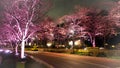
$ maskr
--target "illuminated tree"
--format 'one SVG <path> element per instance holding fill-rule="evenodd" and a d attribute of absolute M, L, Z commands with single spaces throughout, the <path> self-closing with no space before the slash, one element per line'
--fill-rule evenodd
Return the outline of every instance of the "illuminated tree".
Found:
<path fill-rule="evenodd" d="M 16 29 L 14 29 L 8 24 L 4 23 L 4 24 L 0 26 L 0 31 L 1 29 L 0 36 L 1 41 L 3 41 L 3 43 L 11 45 L 13 49 L 14 47 L 15 50 L 15 54 L 18 55 L 18 46 L 19 46 L 21 41 L 19 39 L 15 30 Z"/>
<path fill-rule="evenodd" d="M 55 41 L 59 43 L 57 44 L 65 43 L 62 41 L 66 41 L 67 35 L 67 29 L 61 26 L 60 25 L 59 23 L 54 30 L 54 33 Z"/>
<path fill-rule="evenodd" d="M 69 15 L 65 15 L 59 19 L 60 24 L 61 23 L 64 23 L 65 27 L 68 31 L 67 33 L 69 34 L 73 33 L 78 37 L 80 37 L 84 35 L 85 31 L 86 27 L 87 28 L 83 23 L 84 22 L 86 22 L 88 18 L 88 16 L 86 16 L 88 12 L 89 11 L 91 11 L 89 9 L 85 8 L 80 8 L 79 10 L 78 8 L 76 12 L 75 10 L 75 13 Z"/>
<path fill-rule="evenodd" d="M 37 34 L 37 38 L 40 40 L 43 40 L 45 42 L 50 41 L 54 40 L 54 30 L 56 25 L 55 24 L 53 21 L 50 17 L 48 17 L 44 18 L 44 19 L 39 25 L 39 30 L 35 33 Z M 45 44 L 46 44 L 47 43 L 45 43 Z"/>
<path fill-rule="evenodd" d="M 0 44 L 3 45 L 2 47 L 6 46 L 4 47 L 11 47 L 12 49 L 16 46 L 12 45 L 13 43 L 13 42 L 17 41 L 16 36 L 15 37 L 14 32 L 13 34 L 9 27 L 6 27 L 3 25 L 0 26 L 1 27 L 0 30 Z M 8 46 L 9 45 L 11 46 Z"/>
<path fill-rule="evenodd" d="M 115 24 L 110 20 L 108 16 L 108 12 L 104 10 L 87 8 L 79 8 L 81 7 L 77 8 L 77 12 L 76 10 L 75 13 L 68 15 L 66 15 L 59 19 L 66 24 L 67 24 L 68 28 L 68 30 L 69 32 L 67 33 L 72 32 L 75 36 L 80 37 L 86 37 L 84 36 L 88 35 L 93 46 L 94 47 L 96 47 L 95 38 L 98 36 L 106 37 L 107 36 L 115 33 Z"/>
<path fill-rule="evenodd" d="M 21 58 L 24 58 L 25 57 L 24 54 L 25 40 L 26 42 L 28 38 L 31 38 L 34 33 L 38 30 L 37 26 L 36 26 L 45 15 L 48 10 L 49 7 L 50 9 L 50 4 L 49 0 L 45 1 L 47 0 L 2 0 L 1 2 L 3 3 L 4 11 L 3 10 L 4 14 L 4 22 L 1 22 L 7 26 L 5 27 L 9 26 L 10 30 L 12 30 L 14 34 L 15 35 L 17 40 L 19 40 L 20 43 L 21 41 Z"/>
<path fill-rule="evenodd" d="M 115 4 L 111 6 L 113 6 L 109 12 L 110 14 L 109 13 L 109 18 L 115 23 L 117 27 L 115 28 L 117 29 L 114 37 L 114 41 L 112 38 L 112 43 L 116 44 L 116 42 L 117 44 L 119 40 L 120 28 L 120 0 L 119 0 L 114 3 Z"/>
<path fill-rule="evenodd" d="M 110 15 L 109 13 L 109 17 L 118 27 L 119 29 L 120 25 L 120 1 L 116 2 L 113 6 L 113 8 L 109 11 Z"/>
<path fill-rule="evenodd" d="M 91 35 L 93 47 L 97 46 L 96 45 L 95 43 L 95 39 L 97 36 L 101 36 L 104 37 L 104 40 L 106 36 L 111 36 L 109 35 L 115 34 L 116 29 L 115 28 L 116 25 L 113 23 L 115 22 L 113 22 L 109 19 L 108 12 L 107 12 L 104 10 L 97 10 L 99 9 L 95 10 L 97 9 L 93 10 L 93 8 L 90 12 L 89 11 L 87 16 L 89 17 L 89 18 L 86 23 L 87 29 L 86 29 L 89 34 L 90 37 Z"/>

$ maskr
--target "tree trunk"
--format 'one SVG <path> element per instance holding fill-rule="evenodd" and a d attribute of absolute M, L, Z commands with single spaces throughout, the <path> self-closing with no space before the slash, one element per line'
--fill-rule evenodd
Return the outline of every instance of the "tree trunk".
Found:
<path fill-rule="evenodd" d="M 22 59 L 25 58 L 24 52 L 25 50 L 24 51 L 25 45 L 25 40 L 22 40 L 21 47 L 21 57 Z"/>
<path fill-rule="evenodd" d="M 105 35 L 103 41 L 104 39 L 103 43 L 105 49 L 106 47 L 105 42 L 106 44 L 106 42 Z"/>
<path fill-rule="evenodd" d="M 92 46 L 95 47 L 96 47 L 95 38 L 93 38 Z"/>
<path fill-rule="evenodd" d="M 15 49 L 15 55 L 19 55 L 18 50 L 18 44 L 16 44 Z"/>
<path fill-rule="evenodd" d="M 11 42 L 10 44 L 13 51 L 14 49 L 14 48 Z"/>

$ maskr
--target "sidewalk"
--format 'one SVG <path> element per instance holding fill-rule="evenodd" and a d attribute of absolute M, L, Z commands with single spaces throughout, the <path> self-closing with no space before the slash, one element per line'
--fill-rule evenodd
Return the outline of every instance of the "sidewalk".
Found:
<path fill-rule="evenodd" d="M 1 64 L 0 62 L 0 68 L 49 68 L 44 65 L 44 64 L 37 62 L 34 60 L 28 57 L 24 60 L 26 61 L 21 61 L 18 57 L 11 55 L 0 55 L 0 60 Z"/>

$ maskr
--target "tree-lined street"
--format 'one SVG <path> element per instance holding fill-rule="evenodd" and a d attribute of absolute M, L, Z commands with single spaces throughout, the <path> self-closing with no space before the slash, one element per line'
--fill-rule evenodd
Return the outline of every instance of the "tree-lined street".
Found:
<path fill-rule="evenodd" d="M 116 60 L 108 59 L 108 57 L 120 57 L 120 4 L 120 0 L 91 0 L 93 1 L 87 0 L 73 0 L 75 1 L 69 0 L 1 0 L 0 3 L 0 64 L 1 68 L 5 68 L 11 66 L 13 66 L 11 68 L 19 67 L 23 66 L 22 68 L 26 67 L 29 68 L 37 68 L 41 67 L 45 68 L 48 66 L 56 68 L 110 68 L 120 68 L 120 61 Z M 103 58 L 97 58 L 99 57 L 105 57 Z M 58 13 L 62 13 L 61 15 Z M 76 3 L 79 2 L 81 3 Z M 51 14 L 52 11 L 52 16 Z M 26 52 L 27 54 L 24 53 Z"/>

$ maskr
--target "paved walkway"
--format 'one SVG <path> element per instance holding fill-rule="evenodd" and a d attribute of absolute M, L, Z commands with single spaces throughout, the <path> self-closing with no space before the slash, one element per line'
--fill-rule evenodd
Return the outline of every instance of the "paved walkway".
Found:
<path fill-rule="evenodd" d="M 13 55 L 9 55 L 5 54 L 7 55 L 0 55 L 0 68 L 49 68 L 47 66 L 41 63 L 37 62 L 34 60 L 28 57 L 27 58 L 24 62 L 23 62 L 15 56 Z"/>
<path fill-rule="evenodd" d="M 2 56 L 0 56 L 0 65 L 2 61 Z"/>

